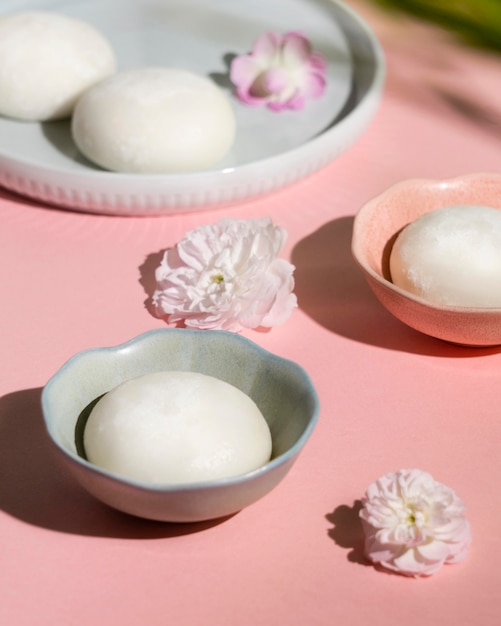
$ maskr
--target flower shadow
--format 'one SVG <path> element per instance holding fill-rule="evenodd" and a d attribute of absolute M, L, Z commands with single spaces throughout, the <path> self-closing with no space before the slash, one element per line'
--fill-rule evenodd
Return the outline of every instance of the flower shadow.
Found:
<path fill-rule="evenodd" d="M 160 539 L 201 532 L 226 521 L 229 517 L 205 522 L 181 524 L 166 523 L 140 519 L 112 509 L 101 503 L 88 494 L 69 476 L 59 466 L 51 448 L 52 444 L 45 430 L 40 402 L 42 389 L 36 388 L 10 393 L 0 398 L 0 506 L 0 510 L 26 523 L 64 533 L 93 536 L 135 539 Z"/>
<path fill-rule="evenodd" d="M 328 535 L 339 547 L 351 550 L 347 554 L 348 561 L 370 567 L 371 563 L 364 557 L 364 541 L 363 530 L 359 515 L 362 505 L 361 500 L 356 500 L 351 507 L 347 505 L 341 505 L 335 508 L 333 512 L 326 515 L 326 519 L 335 526 L 328 530 Z"/>
<path fill-rule="evenodd" d="M 165 251 L 163 248 L 162 250 L 148 254 L 139 269 L 140 276 L 139 281 L 147 296 L 144 305 L 146 309 L 153 317 L 158 318 L 152 299 L 154 293 L 156 288 L 155 271 L 160 264 Z"/>
<path fill-rule="evenodd" d="M 233 95 L 235 92 L 235 87 L 232 82 L 230 78 L 230 70 L 232 62 L 238 55 L 234 53 L 226 53 L 223 57 L 223 61 L 226 68 L 226 72 L 214 72 L 209 74 L 209 77 L 221 88 L 230 91 Z"/>
<path fill-rule="evenodd" d="M 405 325 L 386 310 L 373 293 L 352 256 L 351 245 L 354 217 L 346 216 L 329 222 L 298 242 L 292 251 L 291 261 L 296 266 L 295 277 L 295 290 L 300 308 L 310 317 L 330 331 L 356 341 L 388 349 L 420 354 L 447 357 L 471 357 L 499 353 L 499 347 L 477 348 L 457 346 L 423 334 Z"/>

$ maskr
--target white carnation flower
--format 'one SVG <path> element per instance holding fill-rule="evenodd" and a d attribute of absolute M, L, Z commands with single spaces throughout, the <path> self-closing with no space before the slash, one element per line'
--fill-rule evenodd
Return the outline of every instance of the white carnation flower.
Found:
<path fill-rule="evenodd" d="M 223 329 L 237 332 L 245 328 L 270 327 L 281 324 L 287 320 L 297 303 L 296 296 L 292 293 L 294 286 L 294 266 L 277 256 L 285 242 L 287 234 L 283 228 L 274 225 L 270 218 L 243 220 L 224 218 L 213 225 L 205 225 L 188 232 L 176 246 L 165 251 L 162 261 L 155 274 L 158 288 L 153 295 L 153 302 L 160 316 L 166 316 L 169 323 L 183 322 L 186 327 L 202 329 Z"/>
<path fill-rule="evenodd" d="M 362 502 L 363 506 L 360 512 L 365 535 L 365 554 L 372 562 L 394 571 L 410 576 L 424 576 L 433 574 L 445 563 L 456 563 L 464 559 L 471 540 L 470 527 L 463 513 L 465 505 L 450 488 L 434 480 L 430 474 L 416 469 L 387 474 L 370 485 Z"/>

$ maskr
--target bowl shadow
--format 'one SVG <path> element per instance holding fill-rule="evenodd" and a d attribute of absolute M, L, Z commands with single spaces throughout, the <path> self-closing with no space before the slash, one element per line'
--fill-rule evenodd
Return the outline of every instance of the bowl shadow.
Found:
<path fill-rule="evenodd" d="M 134 517 L 108 507 L 92 497 L 62 470 L 45 429 L 40 401 L 42 388 L 33 388 L 10 393 L 0 398 L 0 508 L 4 512 L 29 524 L 61 532 L 89 536 L 137 539 L 153 539 L 173 537 L 201 532 L 224 522 L 232 516 L 204 522 L 181 524 L 152 521 Z"/>
<path fill-rule="evenodd" d="M 311 318 L 330 331 L 352 340 L 383 348 L 411 353 L 444 357 L 471 357 L 499 353 L 499 347 L 484 348 L 459 346 L 425 335 L 407 326 L 389 313 L 376 298 L 352 256 L 351 247 L 354 217 L 346 216 L 328 222 L 312 233 L 298 242 L 293 249 L 291 260 L 296 267 L 295 276 L 295 290 L 300 308 Z"/>

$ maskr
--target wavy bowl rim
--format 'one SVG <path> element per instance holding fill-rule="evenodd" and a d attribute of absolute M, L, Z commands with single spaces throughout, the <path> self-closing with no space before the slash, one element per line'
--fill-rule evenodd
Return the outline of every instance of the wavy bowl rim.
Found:
<path fill-rule="evenodd" d="M 202 330 L 178 328 L 161 328 L 144 332 L 122 343 L 110 346 L 88 348 L 78 352 L 65 361 L 49 379 L 42 389 L 41 404 L 45 428 L 52 444 L 67 458 L 82 468 L 104 478 L 133 488 L 152 493 L 165 494 L 218 489 L 224 487 L 232 487 L 252 481 L 262 475 L 270 473 L 296 458 L 312 434 L 318 422 L 320 411 L 320 403 L 318 394 L 308 373 L 301 365 L 292 360 L 278 355 L 260 346 L 250 339 L 229 331 L 219 330 Z M 200 481 L 181 484 L 156 485 L 128 478 L 101 468 L 67 449 L 54 438 L 49 421 L 49 402 L 48 395 L 53 386 L 57 384 L 60 376 L 76 363 L 103 352 L 113 353 L 122 352 L 135 345 L 156 335 L 175 334 L 181 335 L 202 336 L 208 335 L 224 337 L 231 342 L 239 343 L 272 362 L 279 362 L 297 371 L 303 378 L 310 392 L 313 409 L 306 428 L 293 446 L 283 453 L 269 461 L 261 467 L 237 476 L 206 481 Z"/>

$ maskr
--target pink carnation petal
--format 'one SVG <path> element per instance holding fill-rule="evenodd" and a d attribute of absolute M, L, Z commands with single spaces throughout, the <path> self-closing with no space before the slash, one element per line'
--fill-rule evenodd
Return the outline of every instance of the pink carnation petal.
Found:
<path fill-rule="evenodd" d="M 306 101 L 305 96 L 301 93 L 296 93 L 295 95 L 286 102 L 288 108 L 294 110 L 299 110 L 303 108 L 304 108 Z"/>
<path fill-rule="evenodd" d="M 256 98 L 268 98 L 273 95 L 278 94 L 288 85 L 288 77 L 286 72 L 282 68 L 278 67 L 276 68 L 272 68 L 258 76 L 252 85 L 249 91 L 249 95 Z"/>
<path fill-rule="evenodd" d="M 447 558 L 446 562 L 452 564 L 461 562 L 466 559 L 467 554 L 471 541 L 470 535 L 467 540 L 461 545 L 458 550 L 457 546 L 455 552 L 450 554 Z"/>
<path fill-rule="evenodd" d="M 412 549 L 408 550 L 402 555 L 394 559 L 390 568 L 395 569 L 401 573 L 410 576 L 426 576 L 434 574 L 440 569 L 443 564 L 443 561 L 429 561 L 426 559 L 422 558 Z"/>
<path fill-rule="evenodd" d="M 318 98 L 322 96 L 325 90 L 326 85 L 326 81 L 322 76 L 315 74 L 308 74 L 305 79 L 304 88 L 303 92 L 306 97 L 313 98 Z"/>
<path fill-rule="evenodd" d="M 223 218 L 213 226 L 202 226 L 190 232 L 173 248 L 166 251 L 160 265 L 155 272 L 158 287 L 153 296 L 153 301 L 159 316 L 167 316 L 168 323 L 183 323 L 187 327 L 207 330 L 220 329 L 238 332 L 246 327 L 251 328 L 266 324 L 265 318 L 269 318 L 270 325 L 275 325 L 286 318 L 286 312 L 292 309 L 291 303 L 296 298 L 291 292 L 294 285 L 292 278 L 293 266 L 275 257 L 285 241 L 286 233 L 282 228 L 273 225 L 270 218 L 243 220 Z"/>
<path fill-rule="evenodd" d="M 236 92 L 237 98 L 243 103 L 249 106 L 258 106 L 262 105 L 266 100 L 261 97 L 256 97 L 251 95 L 249 91 L 242 89 L 237 89 Z"/>
<path fill-rule="evenodd" d="M 450 554 L 450 550 L 447 544 L 439 541 L 430 541 L 416 547 L 417 552 L 424 558 L 431 561 L 437 561 L 444 562 L 449 555 Z"/>
<path fill-rule="evenodd" d="M 313 52 L 309 40 L 301 32 L 289 32 L 283 36 L 271 30 L 257 39 L 250 53 L 235 58 L 230 67 L 230 79 L 234 86 L 237 98 L 246 105 L 265 105 L 273 111 L 298 110 L 304 108 L 306 98 L 316 98 L 322 95 L 325 89 L 327 63 L 321 53 Z"/>
<path fill-rule="evenodd" d="M 233 59 L 230 66 L 230 79 L 232 83 L 244 89 L 248 88 L 254 81 L 260 70 L 252 56 L 244 55 Z"/>
<path fill-rule="evenodd" d="M 280 34 L 273 31 L 271 31 L 264 34 L 256 40 L 253 46 L 252 51 L 253 56 L 261 62 L 266 61 L 271 61 L 277 54 L 280 48 L 282 38 Z"/>
<path fill-rule="evenodd" d="M 311 52 L 311 45 L 308 39 L 303 34 L 292 32 L 285 35 L 284 38 L 282 48 L 282 58 L 285 65 L 289 67 L 299 67 L 308 62 Z"/>
<path fill-rule="evenodd" d="M 294 280 L 293 275 L 294 267 L 289 263 L 282 259 L 276 259 L 268 269 L 268 275 L 272 282 L 273 298 L 272 306 L 271 306 L 261 322 L 264 326 L 270 327 L 283 324 L 290 316 L 293 310 L 297 305 L 297 298 L 293 292 L 294 286 Z"/>
<path fill-rule="evenodd" d="M 323 55 L 317 52 L 313 52 L 309 59 L 309 66 L 311 71 L 319 74 L 323 76 L 327 70 L 327 63 Z"/>
<path fill-rule="evenodd" d="M 275 67 L 277 68 L 272 68 L 264 73 L 263 78 L 263 84 L 265 91 L 269 94 L 275 94 L 280 92 L 287 86 L 288 82 L 288 78 L 287 73 L 284 69 L 280 67 Z"/>
<path fill-rule="evenodd" d="M 464 505 L 453 490 L 434 480 L 430 474 L 417 470 L 402 470 L 398 472 L 387 474 L 370 485 L 362 502 L 361 518 L 364 531 L 366 555 L 370 560 L 396 572 L 411 576 L 427 576 L 433 574 L 445 563 L 453 563 L 464 559 L 471 539 L 469 525 L 463 514 Z"/>
<path fill-rule="evenodd" d="M 288 105 L 287 102 L 272 101 L 268 101 L 266 105 L 269 109 L 273 111 L 278 112 L 288 109 Z"/>

